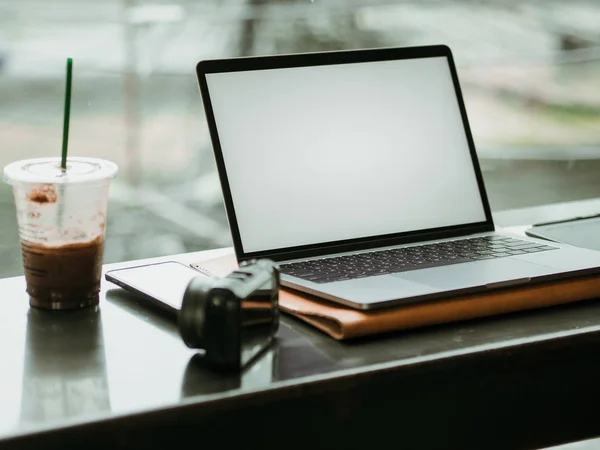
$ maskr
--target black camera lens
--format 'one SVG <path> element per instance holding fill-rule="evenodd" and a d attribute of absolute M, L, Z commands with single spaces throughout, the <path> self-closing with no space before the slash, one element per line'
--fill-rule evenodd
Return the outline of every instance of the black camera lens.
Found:
<path fill-rule="evenodd" d="M 223 369 L 238 370 L 245 366 L 263 351 L 273 340 L 279 326 L 279 311 L 278 296 L 280 283 L 279 268 L 273 261 L 263 259 L 241 263 L 239 269 L 220 279 L 201 277 L 197 277 L 190 281 L 184 293 L 178 321 L 181 336 L 187 347 L 204 350 L 206 360 L 213 365 Z"/>
<path fill-rule="evenodd" d="M 178 319 L 180 334 L 185 344 L 190 348 L 203 349 L 205 345 L 204 337 L 205 313 L 205 303 L 207 299 L 207 295 L 212 287 L 212 279 L 208 279 L 203 276 L 199 276 L 192 279 L 185 290 Z"/>

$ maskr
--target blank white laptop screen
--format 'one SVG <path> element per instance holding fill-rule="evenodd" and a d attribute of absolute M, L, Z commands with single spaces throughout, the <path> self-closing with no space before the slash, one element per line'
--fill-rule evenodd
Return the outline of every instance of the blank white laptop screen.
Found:
<path fill-rule="evenodd" d="M 445 57 L 206 74 L 207 82 L 244 252 L 254 252 L 479 222 L 486 219 L 448 63 Z"/>

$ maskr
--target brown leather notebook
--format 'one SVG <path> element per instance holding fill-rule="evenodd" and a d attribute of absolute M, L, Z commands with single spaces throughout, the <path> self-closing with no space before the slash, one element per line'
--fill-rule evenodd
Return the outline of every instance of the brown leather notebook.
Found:
<path fill-rule="evenodd" d="M 356 310 L 294 291 L 281 288 L 279 301 L 281 310 L 297 317 L 312 325 L 338 340 L 344 340 L 364 336 L 399 330 L 489 316 L 568 303 L 600 297 L 600 276 L 596 275 L 591 277 L 581 277 L 555 282 L 454 297 L 448 299 L 368 311 Z M 225 276 L 238 266 L 234 254 L 190 265 L 202 272 L 215 276 Z"/>

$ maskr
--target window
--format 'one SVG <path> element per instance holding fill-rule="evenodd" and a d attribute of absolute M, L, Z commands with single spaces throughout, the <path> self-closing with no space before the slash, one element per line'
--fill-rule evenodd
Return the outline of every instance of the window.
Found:
<path fill-rule="evenodd" d="M 74 61 L 69 155 L 97 156 L 115 161 L 121 169 L 111 188 L 105 255 L 105 263 L 226 246 L 231 242 L 194 69 L 196 62 L 205 58 L 357 48 L 445 43 L 453 50 L 493 211 L 599 196 L 600 189 L 600 12 L 593 1 L 557 2 L 439 2 L 314 0 L 206 0 L 202 1 L 60 0 L 50 3 L 40 0 L 0 1 L 0 167 L 16 159 L 60 154 L 65 60 L 70 56 Z M 0 253 L 4 267 L 2 277 L 22 273 L 12 195 L 8 185 L 0 185 Z"/>

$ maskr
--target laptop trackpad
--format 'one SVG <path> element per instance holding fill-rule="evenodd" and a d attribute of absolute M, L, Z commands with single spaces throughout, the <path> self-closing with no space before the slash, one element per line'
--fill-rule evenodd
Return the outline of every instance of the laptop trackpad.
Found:
<path fill-rule="evenodd" d="M 458 289 L 512 281 L 516 284 L 529 282 L 527 278 L 548 274 L 551 269 L 545 266 L 509 258 L 504 258 L 488 261 L 480 261 L 406 272 L 393 275 L 406 280 L 422 283 L 442 289 Z"/>

